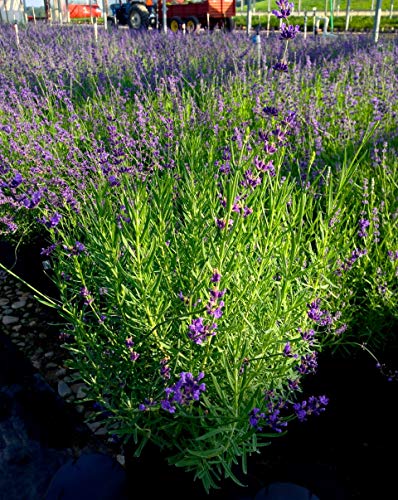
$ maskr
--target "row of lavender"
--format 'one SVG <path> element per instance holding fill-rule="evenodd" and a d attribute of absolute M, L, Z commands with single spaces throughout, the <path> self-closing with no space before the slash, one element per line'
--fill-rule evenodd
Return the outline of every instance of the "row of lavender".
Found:
<path fill-rule="evenodd" d="M 91 390 L 87 396 L 120 438 L 132 437 L 139 453 L 148 440 L 167 452 L 170 463 L 193 471 L 209 492 L 223 477 L 233 477 L 232 467 L 237 461 L 245 472 L 247 457 L 287 430 L 289 421 L 321 413 L 328 401 L 325 394 L 303 399 L 300 388 L 304 376 L 316 372 L 318 353 L 329 348 L 365 346 L 372 353 L 389 341 L 390 322 L 398 319 L 396 298 L 398 253 L 397 218 L 397 73 L 393 66 L 398 54 L 396 38 L 375 45 L 368 37 L 303 40 L 291 26 L 262 42 L 260 69 L 256 47 L 245 34 L 216 32 L 193 37 L 159 33 L 105 32 L 96 43 L 87 27 L 33 26 L 20 32 L 22 51 L 14 45 L 11 28 L 0 27 L 0 229 L 3 239 L 28 241 L 35 237 L 43 241 L 42 256 L 59 291 L 59 299 L 37 294 L 42 302 L 57 309 L 66 324 L 61 336 L 70 356 L 70 366 L 77 369 Z M 285 43 L 295 39 L 288 53 Z"/>

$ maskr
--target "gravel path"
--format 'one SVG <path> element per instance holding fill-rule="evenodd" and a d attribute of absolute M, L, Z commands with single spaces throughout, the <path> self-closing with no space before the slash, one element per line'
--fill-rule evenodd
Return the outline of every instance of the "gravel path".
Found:
<path fill-rule="evenodd" d="M 54 313 L 38 303 L 29 290 L 22 284 L 0 270 L 0 500 L 37 500 L 43 497 L 55 472 L 68 461 L 89 453 L 106 454 L 124 465 L 123 450 L 108 440 L 106 429 L 97 422 L 85 424 L 90 415 L 88 403 L 79 404 L 79 400 L 84 398 L 84 386 L 77 373 L 70 373 L 64 365 L 66 354 L 61 347 L 58 336 L 59 332 Z"/>

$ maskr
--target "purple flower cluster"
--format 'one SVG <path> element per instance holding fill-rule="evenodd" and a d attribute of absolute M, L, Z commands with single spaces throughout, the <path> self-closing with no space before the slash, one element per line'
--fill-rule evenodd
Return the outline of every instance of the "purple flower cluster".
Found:
<path fill-rule="evenodd" d="M 287 342 L 284 347 L 283 351 L 282 352 L 283 356 L 288 357 L 297 358 L 298 356 L 298 355 L 293 353 L 292 351 L 290 342 Z"/>
<path fill-rule="evenodd" d="M 329 399 L 323 395 L 318 397 L 313 396 L 309 397 L 308 401 L 304 400 L 293 405 L 293 410 L 294 410 L 299 421 L 306 421 L 309 415 L 319 415 L 325 411 L 325 406 L 329 403 Z"/>
<path fill-rule="evenodd" d="M 208 315 L 216 319 L 220 319 L 223 314 L 222 310 L 225 304 L 222 299 L 226 292 L 226 289 L 220 290 L 218 284 L 221 279 L 221 275 L 217 269 L 214 269 L 210 280 L 213 285 L 209 290 L 210 296 L 205 308 Z M 210 337 L 215 335 L 217 327 L 217 323 L 205 324 L 203 316 L 195 319 L 194 318 L 188 327 L 189 331 L 187 336 L 196 343 L 200 345 Z"/>
<path fill-rule="evenodd" d="M 175 384 L 170 387 L 165 388 L 166 398 L 160 401 L 162 409 L 170 413 L 175 413 L 176 409 L 175 403 L 182 406 L 188 405 L 195 401 L 199 401 L 200 397 L 200 394 L 206 390 L 206 385 L 200 382 L 204 377 L 204 373 L 200 372 L 196 378 L 189 372 L 180 372 L 180 378 Z"/>
<path fill-rule="evenodd" d="M 228 220 L 228 221 L 225 219 L 215 218 L 215 220 L 217 227 L 221 230 L 225 229 L 226 228 L 231 229 L 233 225 L 234 221 L 231 219 Z"/>
<path fill-rule="evenodd" d="M 86 248 L 84 244 L 78 241 L 75 241 L 75 244 L 72 246 L 62 245 L 62 248 L 68 252 L 67 257 L 77 256 L 78 255 L 83 254 L 87 254 L 87 252 Z M 53 247 L 54 245 L 50 246 Z"/>
<path fill-rule="evenodd" d="M 56 227 L 59 223 L 62 217 L 62 215 L 57 212 L 56 212 L 49 217 L 51 218 L 42 217 L 44 218 L 39 219 L 39 223 L 40 222 L 45 225 L 48 229 L 52 229 Z"/>
<path fill-rule="evenodd" d="M 334 320 L 330 313 L 326 310 L 320 310 L 321 299 L 317 298 L 311 303 L 306 306 L 310 308 L 307 312 L 308 317 L 321 326 L 326 326 L 332 324 Z"/>
<path fill-rule="evenodd" d="M 268 174 L 272 177 L 276 176 L 275 168 L 273 163 L 272 160 L 266 162 L 258 157 L 256 156 L 254 159 L 254 164 L 257 170 L 261 172 L 268 172 Z"/>
<path fill-rule="evenodd" d="M 305 331 L 304 331 L 300 328 L 298 328 L 298 332 L 299 332 L 303 340 L 307 341 L 309 345 L 312 345 L 314 341 L 315 333 L 316 332 L 312 329 Z"/>
<path fill-rule="evenodd" d="M 287 73 L 288 71 L 288 65 L 283 61 L 279 61 L 272 66 L 273 70 L 283 73 Z"/>
<path fill-rule="evenodd" d="M 312 352 L 312 353 L 301 356 L 300 363 L 300 364 L 295 367 L 296 371 L 301 375 L 303 375 L 312 374 L 316 372 L 318 365 L 317 358 L 317 354 L 316 352 Z"/>
<path fill-rule="evenodd" d="M 389 250 L 388 252 L 388 256 L 391 261 L 393 262 L 398 260 L 398 250 L 394 251 Z"/>
<path fill-rule="evenodd" d="M 329 333 L 331 330 L 331 325 L 335 324 L 341 317 L 341 313 L 339 310 L 332 315 L 329 311 L 320 309 L 321 300 L 318 297 L 316 300 L 306 306 L 310 308 L 307 312 L 308 317 L 320 326 L 327 326 Z M 333 331 L 334 335 L 341 335 L 347 329 L 347 325 L 343 324 L 338 328 Z M 309 333 L 314 331 L 312 330 L 308 331 L 310 332 L 306 332 L 306 336 L 309 336 L 312 340 L 312 335 Z M 303 339 L 304 337 L 302 333 Z"/>
<path fill-rule="evenodd" d="M 292 25 L 287 25 L 284 23 L 282 23 L 280 29 L 280 39 L 283 40 L 293 40 L 296 36 L 300 29 L 299 25 L 294 26 Z"/>
<path fill-rule="evenodd" d="M 160 370 L 160 374 L 163 379 L 170 379 L 170 367 L 168 363 L 169 359 L 170 358 L 166 357 L 162 359 L 161 359 L 160 363 L 161 367 Z"/>
<path fill-rule="evenodd" d="M 362 218 L 361 218 L 358 223 L 359 227 L 358 236 L 361 238 L 366 238 L 368 235 L 366 230 L 370 225 L 370 224 L 369 220 Z"/>
<path fill-rule="evenodd" d="M 82 287 L 80 290 L 80 296 L 84 298 L 84 304 L 86 305 L 90 305 L 94 300 L 94 299 L 91 293 L 88 289 L 87 287 Z"/>
<path fill-rule="evenodd" d="M 200 345 L 204 343 L 208 338 L 215 335 L 217 327 L 217 323 L 208 324 L 204 324 L 204 317 L 198 317 L 200 318 L 193 319 L 191 323 L 188 327 L 189 330 L 187 335 L 195 344 Z"/>
<path fill-rule="evenodd" d="M 286 19 L 290 16 L 292 11 L 294 7 L 294 3 L 283 0 L 276 0 L 276 3 L 279 8 L 279 10 L 272 10 L 272 13 L 279 19 Z"/>
<path fill-rule="evenodd" d="M 141 411 L 145 411 L 150 410 L 148 409 L 155 406 L 158 404 L 157 401 L 151 399 L 145 398 L 144 401 L 145 402 L 138 405 L 138 409 Z"/>
<path fill-rule="evenodd" d="M 257 407 L 253 408 L 249 414 L 249 423 L 257 432 L 263 432 L 263 426 L 270 428 L 273 432 L 280 433 L 287 427 L 288 423 L 285 417 L 281 414 L 281 410 L 288 410 L 290 406 L 300 422 L 306 421 L 308 416 L 313 415 L 317 416 L 324 412 L 329 400 L 324 394 L 318 397 L 314 396 L 310 396 L 307 400 L 303 400 L 292 404 L 275 395 L 275 391 L 266 391 L 265 398 L 265 410 L 263 411 Z"/>
<path fill-rule="evenodd" d="M 381 374 L 386 377 L 388 382 L 398 382 L 398 369 L 394 370 L 391 369 L 387 369 L 385 364 L 378 363 L 376 364 L 376 368 L 379 369 Z"/>
<path fill-rule="evenodd" d="M 135 362 L 140 356 L 140 354 L 134 351 L 133 347 L 134 345 L 134 343 L 131 337 L 130 337 L 125 340 L 125 344 L 129 350 L 130 354 L 130 357 L 131 361 Z"/>
<path fill-rule="evenodd" d="M 283 73 L 288 72 L 288 66 L 285 58 L 289 41 L 295 39 L 300 30 L 299 24 L 295 26 L 281 22 L 280 29 L 280 34 L 279 39 L 286 42 L 284 53 L 280 61 L 274 64 L 272 68 L 276 71 Z M 289 2 L 284 0 L 276 0 L 276 3 L 279 8 L 272 11 L 272 12 L 278 19 L 282 20 L 286 20 L 290 16 L 292 11 L 294 7 L 294 3 Z"/>
<path fill-rule="evenodd" d="M 335 271 L 338 276 L 340 276 L 345 272 L 350 270 L 358 259 L 367 254 L 367 250 L 365 249 L 357 249 L 359 248 L 352 250 L 351 256 L 347 258 L 344 262 L 339 262 L 336 271 Z"/>
<path fill-rule="evenodd" d="M 281 410 L 287 405 L 281 398 L 275 399 L 277 398 L 266 397 L 266 411 L 261 411 L 258 407 L 253 408 L 249 414 L 249 423 L 256 431 L 260 432 L 263 430 L 263 426 L 268 426 L 273 432 L 280 433 L 284 431 L 282 430 L 288 426 L 288 422 L 284 420 L 281 414 Z"/>

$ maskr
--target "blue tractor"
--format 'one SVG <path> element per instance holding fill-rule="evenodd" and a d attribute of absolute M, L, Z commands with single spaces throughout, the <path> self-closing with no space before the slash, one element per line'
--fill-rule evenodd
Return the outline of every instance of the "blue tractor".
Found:
<path fill-rule="evenodd" d="M 156 9 L 152 0 L 130 0 L 127 2 L 114 3 L 109 6 L 111 13 L 107 18 L 108 21 L 116 25 L 127 26 L 131 29 L 137 30 L 144 29 L 148 29 L 149 27 L 156 28 L 158 24 L 158 18 Z"/>

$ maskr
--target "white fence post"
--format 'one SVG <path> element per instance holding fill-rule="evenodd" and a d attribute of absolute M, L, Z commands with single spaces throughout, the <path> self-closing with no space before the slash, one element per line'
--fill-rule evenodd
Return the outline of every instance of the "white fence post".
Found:
<path fill-rule="evenodd" d="M 252 14 L 251 9 L 251 0 L 248 0 L 247 5 L 247 35 L 249 35 L 251 30 L 251 18 Z"/>
<path fill-rule="evenodd" d="M 316 10 L 317 10 L 315 6 L 313 9 L 313 35 L 315 36 L 317 34 L 316 31 L 317 27 L 316 29 Z"/>
<path fill-rule="evenodd" d="M 382 4 L 382 0 L 377 0 L 375 13 L 374 24 L 373 37 L 374 43 L 377 43 L 378 41 L 380 26 L 381 10 Z"/>
<path fill-rule="evenodd" d="M 304 39 L 306 39 L 307 35 L 307 11 L 304 11 Z"/>
<path fill-rule="evenodd" d="M 108 28 L 108 2 L 107 0 L 103 0 L 103 12 L 104 24 L 104 28 L 107 32 Z"/>
<path fill-rule="evenodd" d="M 16 22 L 15 20 L 13 26 L 14 28 L 16 40 L 16 45 L 19 50 L 20 45 L 19 36 L 17 20 Z"/>
<path fill-rule="evenodd" d="M 345 29 L 345 31 L 348 31 L 349 27 L 350 16 L 351 0 L 347 0 L 346 11 Z"/>

